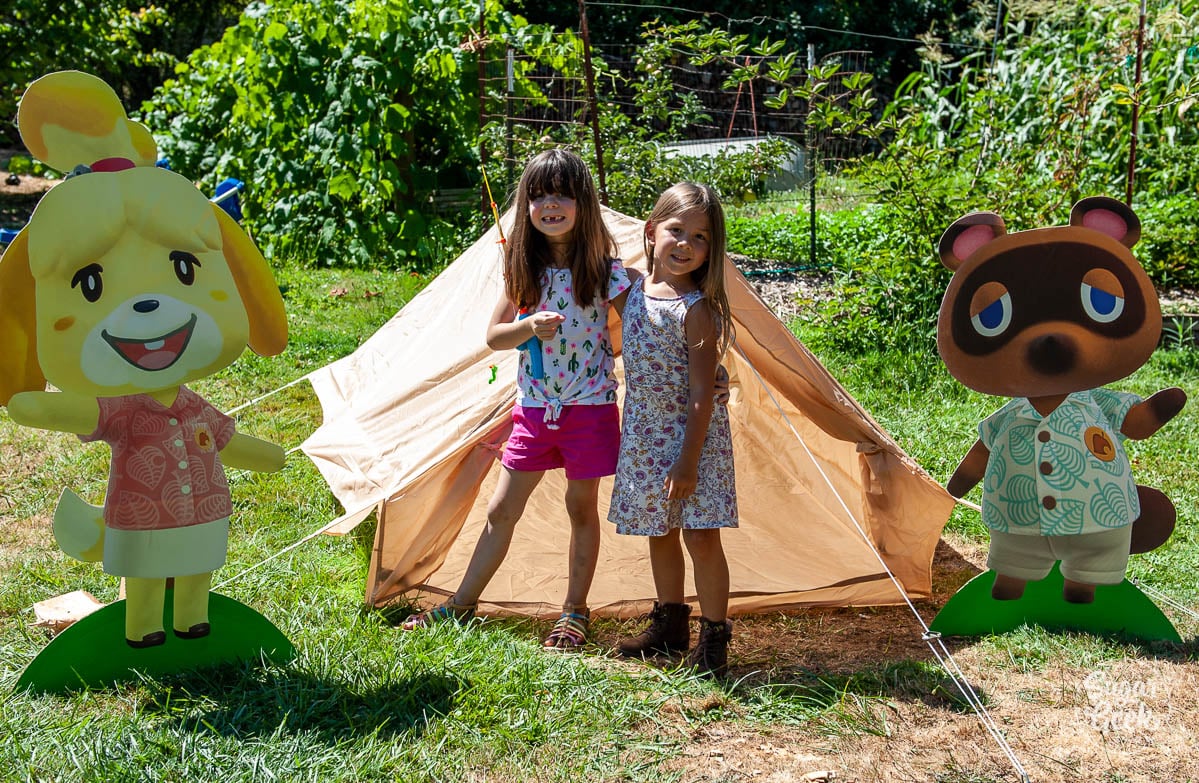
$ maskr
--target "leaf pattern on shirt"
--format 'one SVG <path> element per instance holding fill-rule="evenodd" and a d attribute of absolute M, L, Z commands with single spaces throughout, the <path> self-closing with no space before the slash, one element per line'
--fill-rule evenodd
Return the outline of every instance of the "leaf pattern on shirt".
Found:
<path fill-rule="evenodd" d="M 143 449 L 131 454 L 127 464 L 127 476 L 142 486 L 153 489 L 159 485 L 165 472 L 166 466 L 166 456 L 162 451 L 155 449 Z"/>
<path fill-rule="evenodd" d="M 1091 498 L 1090 511 L 1096 523 L 1105 528 L 1117 528 L 1126 525 L 1132 518 L 1132 512 L 1127 495 L 1116 483 L 1109 483 Z"/>
<path fill-rule="evenodd" d="M 1008 435 L 1009 452 L 1013 461 L 1018 465 L 1026 466 L 1031 464 L 1035 458 L 1035 425 L 1029 424 L 1013 426 Z"/>
<path fill-rule="evenodd" d="M 1035 480 L 1030 476 L 1021 474 L 1013 476 L 999 496 L 999 504 L 987 504 L 991 519 L 986 521 L 987 526 L 999 530 L 1006 531 L 1010 527 L 1025 527 L 1036 524 L 1040 521 Z"/>
<path fill-rule="evenodd" d="M 1071 491 L 1077 486 L 1088 487 L 1091 483 L 1081 478 L 1086 466 L 1087 455 L 1075 448 L 1063 443 L 1049 443 L 1042 453 L 1043 461 L 1048 462 L 1052 469 L 1050 473 L 1042 476 L 1042 480 L 1049 486 L 1063 492 Z"/>
<path fill-rule="evenodd" d="M 1063 499 L 1057 503 L 1054 509 L 1046 511 L 1042 522 L 1045 534 L 1050 536 L 1065 535 L 1076 535 L 1082 532 L 1086 507 L 1082 501 L 1070 499 Z"/>

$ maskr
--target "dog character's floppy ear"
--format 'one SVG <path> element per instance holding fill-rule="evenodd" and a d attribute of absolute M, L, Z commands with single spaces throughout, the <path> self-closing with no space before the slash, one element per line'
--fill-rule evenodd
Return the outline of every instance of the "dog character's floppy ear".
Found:
<path fill-rule="evenodd" d="M 212 208 L 219 224 L 222 238 L 223 251 L 243 302 L 249 321 L 249 348 L 259 355 L 272 356 L 282 352 L 287 342 L 287 321 L 282 298 L 270 268 L 261 253 L 237 223 L 215 203 Z"/>
<path fill-rule="evenodd" d="M 1112 198 L 1097 196 L 1082 199 L 1071 208 L 1070 225 L 1087 227 L 1108 235 L 1128 248 L 1132 248 L 1139 240 L 1141 231 L 1141 223 L 1135 213 L 1124 203 Z"/>
<path fill-rule="evenodd" d="M 59 171 L 68 172 L 80 164 L 90 166 L 101 159 L 126 158 L 137 166 L 154 166 L 158 148 L 147 128 L 139 123 L 129 120 L 119 99 L 111 87 L 97 77 L 76 70 L 51 73 L 33 82 L 22 97 L 18 113 L 18 124 L 22 140 L 33 156 Z"/>
<path fill-rule="evenodd" d="M 7 405 L 12 396 L 20 391 L 44 391 L 46 381 L 39 363 L 36 348 L 35 282 L 29 267 L 27 229 L 23 229 L 10 244 L 0 260 L 0 405 Z"/>
<path fill-rule="evenodd" d="M 943 234 L 938 245 L 939 256 L 944 266 L 953 271 L 980 247 L 1006 234 L 1005 222 L 998 214 L 991 212 L 976 212 L 965 215 L 954 222 Z"/>

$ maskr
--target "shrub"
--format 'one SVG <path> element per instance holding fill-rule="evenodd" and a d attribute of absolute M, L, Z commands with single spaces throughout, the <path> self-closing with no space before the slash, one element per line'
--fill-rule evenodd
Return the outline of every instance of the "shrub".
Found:
<path fill-rule="evenodd" d="M 478 111 L 473 70 L 465 66 L 478 17 L 477 0 L 364 3 L 341 0 L 281 0 L 253 4 L 220 41 L 196 51 L 145 108 L 145 122 L 158 133 L 167 132 L 163 148 L 174 168 L 210 187 L 228 175 L 246 181 L 247 223 L 268 255 L 327 265 L 372 265 L 426 267 L 443 255 L 469 217 L 457 222 L 428 215 L 428 193 L 439 188 L 467 186 L 462 174 L 478 166 L 474 148 Z M 501 27 L 514 22 L 492 2 L 487 10 L 488 23 Z"/>
<path fill-rule="evenodd" d="M 129 0 L 6 0 L 8 13 L 0 15 L 0 86 L 0 116 L 6 120 L 0 127 L 0 144 L 15 145 L 19 134 L 7 121 L 16 115 L 17 100 L 31 81 L 54 70 L 75 69 L 93 73 L 112 86 L 128 105 L 140 104 L 172 71 L 176 64 L 197 46 L 215 39 L 223 28 L 234 21 L 245 5 L 245 0 L 159 0 L 152 4 Z"/>
<path fill-rule="evenodd" d="M 1159 287 L 1170 288 L 1176 287 L 1199 288 L 1199 224 L 1195 219 L 1196 208 L 1194 195 L 1184 193 L 1159 201 L 1153 201 L 1137 207 L 1138 216 L 1142 222 L 1142 237 L 1134 251 L 1151 278 Z"/>

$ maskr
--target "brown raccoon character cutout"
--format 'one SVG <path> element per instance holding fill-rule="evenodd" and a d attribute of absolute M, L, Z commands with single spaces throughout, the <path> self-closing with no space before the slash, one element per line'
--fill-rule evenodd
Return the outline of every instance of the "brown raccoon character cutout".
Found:
<path fill-rule="evenodd" d="M 1069 225 L 1007 233 L 1001 216 L 986 211 L 960 217 L 939 240 L 939 258 L 953 273 L 938 315 L 937 349 L 951 375 L 973 390 L 1014 399 L 979 425 L 979 438 L 947 482 L 948 492 L 959 498 L 983 480 L 982 520 L 992 533 L 988 567 L 996 572 L 991 597 L 1005 601 L 1021 598 L 1028 582 L 1044 579 L 1058 560 L 1063 581 L 1062 598 L 1075 605 L 1093 602 L 1096 586 L 1122 583 L 1129 555 L 1159 547 L 1171 534 L 1177 512 L 1163 492 L 1134 483 L 1122 440 L 1149 438 L 1183 409 L 1187 395 L 1179 388 L 1167 388 L 1146 399 L 1100 387 L 1130 375 L 1148 360 L 1160 340 L 1162 317 L 1155 289 L 1130 250 L 1140 238 L 1140 222 L 1132 210 L 1113 198 L 1093 197 L 1080 200 L 1071 210 Z"/>

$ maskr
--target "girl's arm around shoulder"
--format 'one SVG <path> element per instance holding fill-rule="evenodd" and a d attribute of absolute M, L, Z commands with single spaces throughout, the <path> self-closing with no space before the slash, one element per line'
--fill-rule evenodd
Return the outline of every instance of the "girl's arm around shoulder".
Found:
<path fill-rule="evenodd" d="M 618 315 L 623 318 L 623 310 L 628 297 L 629 292 L 638 282 L 642 276 L 639 270 L 626 266 L 625 271 L 630 285 L 624 289 L 621 293 L 611 299 L 610 303 L 616 310 Z"/>

